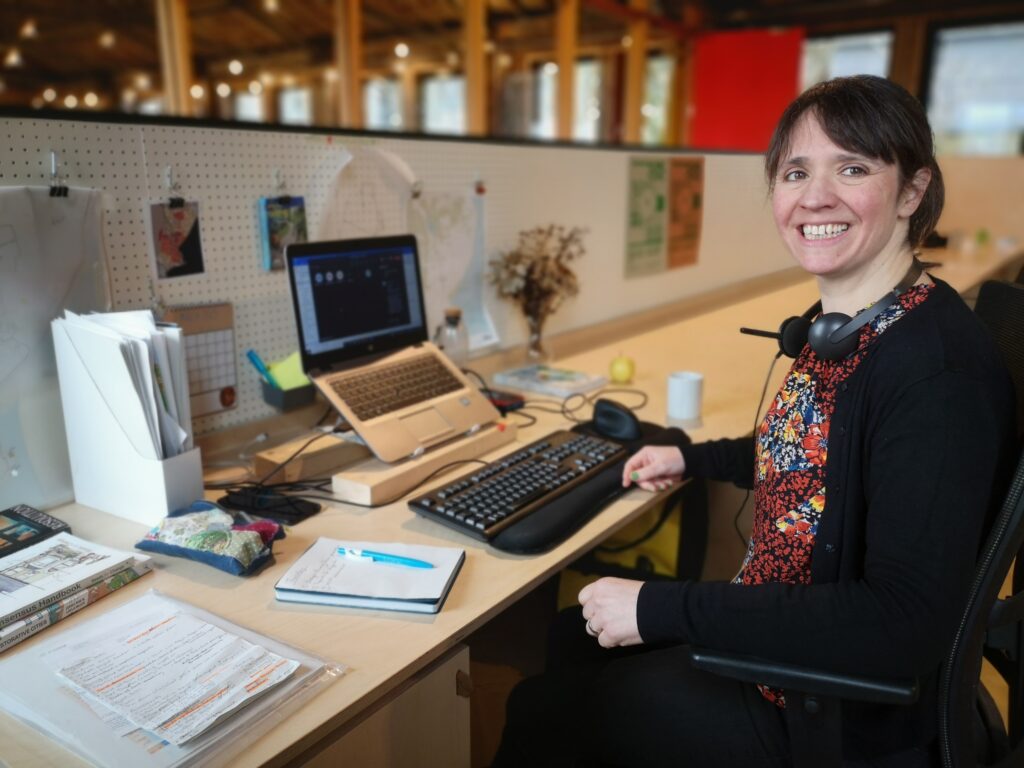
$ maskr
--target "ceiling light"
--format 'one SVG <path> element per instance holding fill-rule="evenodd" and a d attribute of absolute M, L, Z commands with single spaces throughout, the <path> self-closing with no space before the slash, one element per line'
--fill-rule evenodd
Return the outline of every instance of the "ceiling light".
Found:
<path fill-rule="evenodd" d="M 193 99 L 199 100 L 203 98 L 205 94 L 205 90 L 203 86 L 197 83 L 198 84 L 193 84 L 190 88 L 190 94 Z"/>
<path fill-rule="evenodd" d="M 15 47 L 11 47 L 8 51 L 4 58 L 4 66 L 9 68 L 20 67 L 24 63 L 19 49 Z"/>
<path fill-rule="evenodd" d="M 78 104 L 78 98 L 72 94 L 68 94 L 64 99 L 63 103 L 67 108 L 72 109 L 76 108 Z"/>
<path fill-rule="evenodd" d="M 244 67 L 241 61 L 237 59 L 233 59 L 233 60 L 229 62 L 228 67 L 229 72 L 234 75 L 239 75 L 244 71 Z"/>
<path fill-rule="evenodd" d="M 47 102 L 53 102 L 57 98 L 57 94 L 55 90 L 51 87 L 47 87 L 42 94 L 43 99 Z"/>
<path fill-rule="evenodd" d="M 96 93 L 90 91 L 86 93 L 83 99 L 85 105 L 91 108 L 95 107 L 99 104 L 99 99 Z"/>
<path fill-rule="evenodd" d="M 113 30 L 105 30 L 98 36 L 98 43 L 102 48 L 107 49 L 113 48 L 116 42 L 116 36 Z"/>
<path fill-rule="evenodd" d="M 278 11 L 280 6 L 278 0 L 264 0 L 263 3 L 264 10 L 269 13 L 274 13 Z"/>
<path fill-rule="evenodd" d="M 27 39 L 33 39 L 38 36 L 38 32 L 35 20 L 31 18 L 27 18 L 19 30 L 19 37 Z"/>
<path fill-rule="evenodd" d="M 254 80 L 249 83 L 248 88 L 249 92 L 254 95 L 260 95 L 263 91 L 263 86 L 259 80 Z"/>
<path fill-rule="evenodd" d="M 145 91 L 150 90 L 152 83 L 150 76 L 145 73 L 139 73 L 135 76 L 134 81 L 135 86 L 138 90 Z"/>
<path fill-rule="evenodd" d="M 409 56 L 410 50 L 409 46 L 405 42 L 400 42 L 395 45 L 394 50 L 395 55 L 399 58 L 403 59 Z"/>
<path fill-rule="evenodd" d="M 222 98 L 227 98 L 231 93 L 231 87 L 226 83 L 222 82 L 217 85 L 216 90 L 217 95 Z"/>

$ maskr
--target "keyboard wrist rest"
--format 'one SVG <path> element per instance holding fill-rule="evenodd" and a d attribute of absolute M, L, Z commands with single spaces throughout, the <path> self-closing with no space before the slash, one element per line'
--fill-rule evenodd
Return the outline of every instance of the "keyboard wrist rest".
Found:
<path fill-rule="evenodd" d="M 589 480 L 571 489 L 500 532 L 490 542 L 491 546 L 502 551 L 519 554 L 534 554 L 547 551 L 563 541 L 613 500 L 627 491 L 621 484 L 622 473 L 625 459 L 611 465 Z"/>

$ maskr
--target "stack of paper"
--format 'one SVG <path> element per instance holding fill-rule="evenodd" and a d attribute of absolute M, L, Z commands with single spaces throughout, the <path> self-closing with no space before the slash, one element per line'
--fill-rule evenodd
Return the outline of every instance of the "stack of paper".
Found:
<path fill-rule="evenodd" d="M 160 459 L 176 456 L 192 448 L 191 416 L 185 355 L 181 329 L 174 325 L 156 323 L 150 310 L 81 315 L 65 310 L 65 318 L 53 320 L 54 328 L 65 332 L 75 353 L 138 453 L 145 458 Z"/>
<path fill-rule="evenodd" d="M 149 571 L 149 557 L 100 546 L 63 532 L 6 557 L 0 563 L 0 652 L 23 640 L 130 582 Z"/>
<path fill-rule="evenodd" d="M 152 591 L 76 625 L 73 631 L 59 632 L 0 661 L 0 709 L 34 727 L 95 765 L 140 768 L 181 768 L 198 765 L 222 765 L 247 748 L 252 738 L 282 719 L 343 672 L 343 668 L 176 599 Z"/>

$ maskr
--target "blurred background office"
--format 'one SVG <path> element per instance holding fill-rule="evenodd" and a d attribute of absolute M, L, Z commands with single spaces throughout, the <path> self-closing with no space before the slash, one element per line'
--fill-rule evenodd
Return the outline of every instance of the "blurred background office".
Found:
<path fill-rule="evenodd" d="M 35 0 L 0 5 L 0 105 L 51 110 L 94 111 L 443 135 L 760 151 L 781 108 L 799 91 L 822 79 L 856 73 L 885 74 L 925 101 L 941 154 L 1015 155 L 1024 152 L 1024 2 L 919 2 L 915 0 L 332 0 Z"/>

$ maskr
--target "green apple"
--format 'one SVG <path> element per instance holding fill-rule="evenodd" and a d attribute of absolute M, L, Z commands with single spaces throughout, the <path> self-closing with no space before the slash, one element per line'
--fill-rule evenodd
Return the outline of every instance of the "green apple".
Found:
<path fill-rule="evenodd" d="M 610 378 L 613 383 L 623 384 L 632 382 L 635 371 L 635 367 L 633 359 L 627 356 L 620 354 L 611 361 L 610 368 Z"/>

